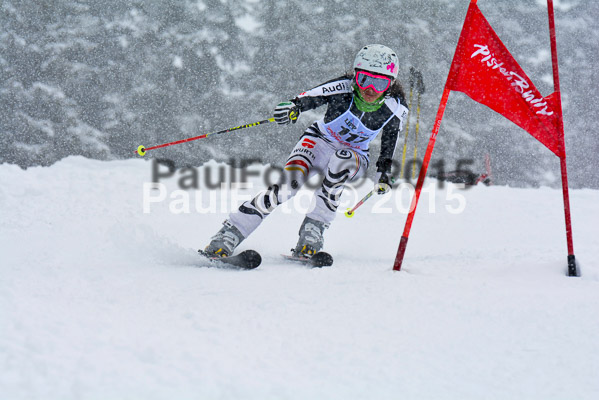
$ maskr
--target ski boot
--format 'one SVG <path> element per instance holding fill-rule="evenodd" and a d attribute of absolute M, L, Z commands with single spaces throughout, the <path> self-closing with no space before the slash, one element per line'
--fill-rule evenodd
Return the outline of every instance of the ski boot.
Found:
<path fill-rule="evenodd" d="M 330 225 L 324 222 L 318 221 L 306 216 L 299 230 L 299 239 L 297 245 L 292 251 L 292 256 L 299 257 L 310 258 L 321 250 L 324 242 L 323 235 L 324 230 Z"/>
<path fill-rule="evenodd" d="M 211 239 L 211 241 L 202 253 L 210 257 L 228 257 L 232 255 L 235 249 L 245 238 L 238 229 L 227 220 L 223 221 L 223 226 Z"/>

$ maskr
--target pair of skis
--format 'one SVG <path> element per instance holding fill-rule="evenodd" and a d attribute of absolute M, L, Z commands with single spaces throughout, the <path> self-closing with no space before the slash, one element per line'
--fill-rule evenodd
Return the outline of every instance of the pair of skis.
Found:
<path fill-rule="evenodd" d="M 262 259 L 259 253 L 254 250 L 247 250 L 229 257 L 213 257 L 200 250 L 198 253 L 203 257 L 209 261 L 211 265 L 227 268 L 244 269 L 248 270 L 257 268 L 261 263 Z M 332 265 L 333 259 L 329 253 L 323 252 L 319 252 L 310 257 L 298 257 L 291 255 L 283 255 L 283 259 L 290 261 L 317 268 L 327 267 Z"/>

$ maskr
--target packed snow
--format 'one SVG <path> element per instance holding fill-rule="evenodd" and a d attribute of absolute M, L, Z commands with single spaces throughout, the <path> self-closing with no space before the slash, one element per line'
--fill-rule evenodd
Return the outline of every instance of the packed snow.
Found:
<path fill-rule="evenodd" d="M 417 211 L 402 271 L 393 272 L 392 265 L 404 224 L 411 191 L 405 185 L 386 196 L 371 198 L 350 220 L 341 213 L 326 234 L 325 249 L 335 256 L 335 266 L 316 270 L 283 261 L 281 255 L 293 247 L 309 196 L 303 193 L 294 201 L 275 211 L 239 249 L 258 249 L 264 260 L 257 270 L 243 271 L 203 267 L 196 250 L 205 246 L 235 203 L 263 188 L 266 166 L 251 165 L 251 186 L 232 196 L 231 190 L 205 190 L 203 176 L 223 166 L 212 162 L 199 169 L 199 190 L 180 190 L 182 172 L 151 185 L 152 162 L 145 160 L 97 161 L 71 156 L 49 167 L 21 168 L 6 164 L 0 165 L 0 250 L 2 265 L 0 284 L 0 397 L 4 399 L 569 399 L 598 399 L 599 393 L 599 240 L 597 235 L 599 190 L 570 190 L 575 252 L 582 276 L 566 277 L 566 239 L 561 190 L 547 188 L 527 189 L 480 185 L 466 190 L 428 180 Z M 370 190 L 370 183 L 344 193 L 344 211 Z"/>

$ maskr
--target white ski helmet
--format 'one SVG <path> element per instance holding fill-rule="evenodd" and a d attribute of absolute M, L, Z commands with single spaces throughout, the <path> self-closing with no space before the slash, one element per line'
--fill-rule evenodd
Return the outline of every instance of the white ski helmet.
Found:
<path fill-rule="evenodd" d="M 398 58 L 395 52 L 388 47 L 378 44 L 372 44 L 364 47 L 359 51 L 354 61 L 353 68 L 367 71 L 392 77 L 396 79 L 398 75 Z"/>

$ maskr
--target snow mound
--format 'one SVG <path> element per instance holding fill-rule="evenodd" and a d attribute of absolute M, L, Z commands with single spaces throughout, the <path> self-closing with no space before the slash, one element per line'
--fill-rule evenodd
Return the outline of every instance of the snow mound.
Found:
<path fill-rule="evenodd" d="M 284 262 L 279 255 L 294 246 L 306 196 L 294 205 L 276 210 L 240 248 L 254 248 L 263 254 L 263 265 L 251 272 L 198 267 L 197 249 L 205 246 L 231 208 L 228 192 L 203 190 L 203 177 L 223 165 L 209 163 L 199 170 L 200 190 L 180 190 L 182 174 L 161 181 L 162 187 L 151 190 L 152 163 L 142 160 L 104 162 L 72 156 L 50 167 L 24 170 L 12 165 L 0 165 L 0 253 L 3 257 L 0 284 L 0 391 L 6 399 L 76 399 L 80 398 L 207 399 L 398 399 L 599 399 L 599 242 L 596 231 L 599 190 L 571 190 L 575 250 L 583 273 L 580 278 L 566 277 L 566 246 L 561 192 L 553 189 L 516 189 L 505 187 L 476 187 L 464 191 L 450 184 L 441 189 L 431 180 L 418 207 L 402 272 L 391 271 L 409 203 L 410 190 L 396 190 L 390 196 L 371 199 L 350 220 L 341 214 L 326 234 L 326 249 L 336 258 L 334 267 L 315 270 Z M 253 166 L 252 187 L 241 191 L 238 196 L 249 196 L 262 188 L 266 167 Z M 351 206 L 371 188 L 368 184 L 344 194 L 345 207 Z"/>

